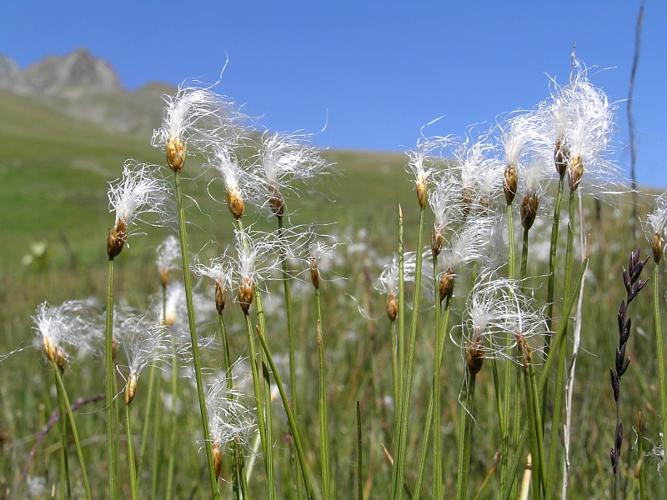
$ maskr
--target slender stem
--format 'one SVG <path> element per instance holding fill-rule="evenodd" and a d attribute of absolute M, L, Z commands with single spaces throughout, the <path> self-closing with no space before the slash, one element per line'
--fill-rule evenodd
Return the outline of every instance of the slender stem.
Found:
<path fill-rule="evenodd" d="M 555 491 L 555 485 L 557 470 L 557 460 L 560 440 L 559 436 L 561 419 L 566 367 L 567 341 L 569 314 L 562 317 L 561 324 L 565 323 L 564 338 L 558 352 L 558 361 L 556 383 L 554 389 L 554 405 L 550 438 L 550 445 L 548 461 L 546 491 L 547 498 L 551 498 Z M 566 252 L 564 293 L 567 302 L 571 297 L 570 284 L 572 276 L 573 244 L 575 209 L 575 191 L 570 191 L 568 203 L 568 211 L 569 215 Z"/>
<path fill-rule="evenodd" d="M 529 229 L 525 228 L 524 227 L 523 236 L 522 255 L 520 275 L 520 279 L 523 280 L 526 278 L 527 274 L 528 248 L 529 250 Z"/>
<path fill-rule="evenodd" d="M 225 327 L 223 315 L 219 313 L 218 318 L 218 324 L 223 344 L 223 367 L 225 371 L 227 388 L 230 393 L 233 389 L 233 385 L 232 368 L 229 343 L 227 332 Z M 243 463 L 240 453 L 240 448 L 237 442 L 232 443 L 234 466 L 233 483 L 232 487 L 236 498 L 240 498 L 240 492 L 242 489 Z"/>
<path fill-rule="evenodd" d="M 286 312 L 288 340 L 290 392 L 294 413 L 298 418 L 298 403 L 296 379 L 295 344 L 292 306 L 291 302 L 290 283 L 290 277 L 288 267 L 288 263 L 286 258 L 284 249 L 281 249 L 282 255 L 281 254 L 282 266 L 282 274 L 283 288 Z M 278 223 L 278 230 L 279 238 L 282 238 L 284 230 L 283 225 L 284 223 L 283 216 L 277 217 Z"/>
<path fill-rule="evenodd" d="M 176 440 L 178 424 L 177 403 L 180 400 L 179 395 L 179 373 L 180 369 L 176 343 L 175 332 L 172 332 L 171 346 L 172 350 L 171 385 L 171 409 L 172 413 L 171 417 L 170 434 L 168 453 L 168 464 L 166 484 L 166 491 L 165 498 L 168 500 L 172 499 L 173 487 L 173 482 L 176 453 Z M 157 492 L 157 482 L 152 487 L 155 495 Z"/>
<path fill-rule="evenodd" d="M 328 425 L 327 398 L 327 389 L 324 342 L 324 338 L 322 330 L 322 319 L 320 293 L 319 288 L 315 288 L 316 329 L 316 342 L 318 347 L 319 363 L 319 399 L 318 399 L 320 427 L 320 449 L 323 491 L 324 500 L 331 498 L 330 486 L 330 475 Z"/>
<path fill-rule="evenodd" d="M 56 363 L 51 361 L 56 377 L 57 383 L 64 408 L 67 415 L 70 427 L 74 441 L 78 459 L 82 474 L 83 483 L 87 499 L 90 500 L 93 498 L 86 468 L 86 464 L 83 455 L 82 449 L 76 424 L 67 392 L 65 387 L 58 367 Z M 64 415 L 61 416 L 64 421 Z"/>
<path fill-rule="evenodd" d="M 415 350 L 417 329 L 419 316 L 421 293 L 421 287 L 423 256 L 422 257 L 424 216 L 425 209 L 421 207 L 419 216 L 418 237 L 416 257 L 415 288 L 411 321 L 411 328 L 405 369 L 403 374 L 401 412 L 399 431 L 399 445 L 396 460 L 396 474 L 393 486 L 394 498 L 401 499 L 403 495 L 403 487 L 405 472 L 405 466 L 407 442 L 407 436 L 409 425 L 410 411 L 410 398 L 413 380 Z M 403 296 L 401 291 L 399 296 Z"/>
<path fill-rule="evenodd" d="M 437 256 L 433 254 L 433 267 L 434 305 L 435 314 L 434 321 L 434 359 L 432 397 L 433 399 L 433 431 L 434 435 L 433 446 L 433 490 L 434 498 L 438 499 L 442 499 L 442 486 L 443 482 L 442 471 L 441 422 L 440 411 L 440 378 L 441 368 L 440 364 L 442 355 L 441 353 L 442 349 L 441 344 L 445 343 L 439 328 L 441 303 L 439 294 L 437 266 Z"/>
<path fill-rule="evenodd" d="M 151 459 L 152 466 L 151 475 L 151 492 L 154 499 L 157 495 L 159 473 L 162 465 L 159 459 L 159 454 L 162 444 L 158 438 L 161 434 L 162 416 L 162 411 L 156 410 L 153 419 L 153 424 L 152 428 L 154 441 L 152 448 Z M 162 322 L 166 327 L 167 303 L 167 288 L 164 284 L 162 287 Z M 155 403 L 156 407 L 161 406 L 161 385 L 162 377 L 157 377 Z M 175 346 L 172 339 L 172 357 L 175 357 Z M 142 460 L 141 465 L 144 465 Z"/>
<path fill-rule="evenodd" d="M 269 487 L 269 496 L 270 500 L 274 499 L 276 494 L 275 488 L 276 480 L 275 482 L 273 447 L 273 429 L 272 406 L 270 375 L 263 360 L 261 351 L 259 354 L 259 360 L 263 375 L 261 382 L 264 389 L 264 400 L 265 402 L 264 409 L 266 413 L 265 418 L 267 450 L 268 454 L 265 456 L 265 460 L 267 469 L 267 476 Z M 255 285 L 255 299 L 259 324 L 259 328 L 262 336 L 265 336 L 266 331 L 265 322 L 265 316 L 263 308 L 261 294 L 259 288 Z"/>
<path fill-rule="evenodd" d="M 115 443 L 115 411 L 114 388 L 113 337 L 113 294 L 114 272 L 114 260 L 109 258 L 108 265 L 108 273 L 106 307 L 105 342 L 105 360 L 106 382 L 105 386 L 107 431 L 107 452 L 109 463 L 108 483 L 109 487 L 109 498 L 113 500 L 118 497 L 116 473 L 117 455 Z"/>
<path fill-rule="evenodd" d="M 653 272 L 653 285 L 654 319 L 656 346 L 656 355 L 658 363 L 658 375 L 660 395 L 660 402 L 663 436 L 667 436 L 667 386 L 665 380 L 665 373 L 664 350 L 663 335 L 661 323 L 660 298 L 660 280 L 659 265 L 655 264 Z M 663 478 L 666 492 L 667 492 L 667 474 L 663 474 Z"/>
<path fill-rule="evenodd" d="M 363 500 L 363 458 L 362 433 L 360 403 L 358 400 L 356 403 L 357 439 L 357 494 L 358 500 Z"/>
<path fill-rule="evenodd" d="M 549 352 L 551 340 L 551 333 L 553 330 L 553 311 L 555 290 L 557 254 L 561 205 L 563 195 L 564 177 L 561 177 L 558 185 L 558 189 L 554 207 L 551 236 L 549 263 L 548 291 L 547 296 L 547 311 L 546 315 L 547 323 L 547 333 L 544 344 L 544 356 L 547 357 Z M 545 385 L 545 389 L 542 399 L 542 415 L 546 418 L 547 406 L 547 388 Z"/>
<path fill-rule="evenodd" d="M 394 406 L 394 426 L 396 427 L 398 419 L 399 382 L 398 381 L 399 376 L 398 355 L 398 343 L 395 320 L 390 323 L 390 332 L 392 344 L 392 383 Z"/>
<path fill-rule="evenodd" d="M 435 391 L 431 392 L 425 420 L 425 427 L 423 431 L 423 436 L 417 478 L 413 492 L 413 498 L 419 498 L 421 490 L 430 440 L 430 435 L 431 427 L 436 428 L 440 426 L 440 418 L 436 427 L 434 410 L 435 404 Z M 435 370 L 438 374 L 441 370 L 442 359 L 444 354 L 445 340 L 448 329 L 450 310 L 450 299 L 447 297 L 444 309 L 445 313 L 444 318 L 441 322 L 441 328 L 438 334 L 440 339 L 438 348 L 436 362 Z M 439 448 L 441 454 L 442 446 L 442 442 L 438 432 L 435 432 L 434 443 L 434 447 Z M 435 372 L 434 374 L 434 385 L 435 383 Z M 437 387 L 441 384 L 439 381 Z M 436 498 L 443 498 L 439 497 L 434 496 Z"/>
<path fill-rule="evenodd" d="M 65 404 L 57 378 L 59 368 L 53 361 L 52 363 L 56 372 L 56 388 L 59 413 L 59 428 L 61 440 L 61 449 L 59 455 L 59 471 L 60 475 L 59 480 L 60 498 L 71 498 L 71 489 L 69 473 L 69 466 L 67 454 L 67 422 L 65 418 Z"/>
<path fill-rule="evenodd" d="M 267 343 L 265 338 L 260 330 L 259 338 L 261 345 L 270 367 L 275 379 L 288 420 L 290 430 L 294 439 L 297 452 L 297 456 L 299 461 L 306 488 L 306 492 L 308 497 L 312 498 L 313 494 L 313 490 L 310 471 L 309 471 L 296 421 L 290 405 L 279 373 L 275 365 Z"/>
<path fill-rule="evenodd" d="M 139 498 L 137 481 L 135 460 L 133 447 L 132 436 L 130 412 L 130 405 L 126 403 L 125 408 L 126 438 L 127 440 L 127 449 L 128 465 L 130 478 L 131 500 L 136 500 Z"/>
<path fill-rule="evenodd" d="M 203 386 L 198 340 L 196 329 L 196 321 L 192 295 L 192 286 L 189 259 L 189 248 L 184 206 L 179 173 L 174 174 L 177 203 L 180 247 L 182 259 L 182 270 L 185 292 L 194 369 L 200 410 L 202 430 L 208 465 L 208 472 L 212 497 L 216 499 L 220 497 L 220 492 L 215 474 L 212 454 L 204 387 Z"/>
<path fill-rule="evenodd" d="M 259 372 L 258 367 L 258 358 L 255 345 L 253 329 L 249 314 L 245 314 L 246 324 L 246 329 L 248 340 L 249 353 L 254 394 L 256 403 L 258 424 L 263 453 L 266 458 L 268 452 L 269 443 L 267 442 L 266 427 L 264 418 L 265 414 L 264 409 L 263 394 L 261 389 Z M 265 458 L 265 465 L 267 476 L 269 475 L 268 465 Z M 269 492 L 273 489 L 273 485 L 267 484 Z M 266 404 L 270 404 L 269 400 Z"/>
<path fill-rule="evenodd" d="M 155 394 L 155 386 L 156 372 L 157 368 L 155 364 L 151 364 L 149 371 L 149 377 L 147 401 L 146 410 L 143 423 L 139 459 L 139 467 L 144 467 L 144 458 L 148 440 L 148 433 L 149 425 L 153 404 L 157 404 L 157 400 L 159 397 L 159 389 L 156 396 Z M 166 286 L 162 285 L 162 314 L 163 322 L 166 315 Z"/>
<path fill-rule="evenodd" d="M 506 208 L 506 212 L 508 235 L 508 277 L 512 279 L 516 277 L 515 260 L 514 226 L 513 223 L 513 206 L 509 203 Z"/>
<path fill-rule="evenodd" d="M 472 426 L 473 420 L 472 416 L 474 400 L 474 396 L 476 376 L 466 370 L 467 377 L 465 391 L 466 391 L 465 402 L 465 407 L 461 408 L 461 414 L 459 438 L 458 455 L 457 484 L 457 499 L 462 500 L 467 498 L 471 446 L 472 436 Z"/>
<path fill-rule="evenodd" d="M 403 377 L 405 364 L 405 283 L 405 260 L 403 240 L 403 214 L 399 205 L 399 230 L 398 245 L 399 267 L 399 301 L 398 324 L 398 366 L 399 370 L 398 383 L 398 390 L 399 398 L 396 402 L 399 418 L 396 423 L 395 436 L 399 434 L 398 430 L 400 423 L 400 417 L 401 413 Z"/>
<path fill-rule="evenodd" d="M 645 469 L 644 464 L 644 453 L 643 440 L 644 432 L 641 412 L 638 412 L 637 420 L 638 420 L 637 430 L 638 434 L 637 441 L 637 450 L 639 473 L 639 492 L 640 500 L 646 500 L 647 498 Z"/>

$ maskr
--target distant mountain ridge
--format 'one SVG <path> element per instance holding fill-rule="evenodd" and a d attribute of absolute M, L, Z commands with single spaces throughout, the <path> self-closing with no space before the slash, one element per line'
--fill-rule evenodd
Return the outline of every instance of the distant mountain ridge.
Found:
<path fill-rule="evenodd" d="M 78 49 L 64 56 L 50 56 L 22 70 L 9 56 L 0 54 L 0 88 L 12 93 L 29 96 L 38 100 L 72 117 L 97 124 L 109 131 L 145 135 L 149 134 L 158 125 L 162 115 L 163 104 L 162 94 L 175 92 L 175 88 L 167 84 L 152 82 L 134 91 L 130 91 L 124 88 L 116 72 L 109 63 L 93 55 L 86 49 Z"/>

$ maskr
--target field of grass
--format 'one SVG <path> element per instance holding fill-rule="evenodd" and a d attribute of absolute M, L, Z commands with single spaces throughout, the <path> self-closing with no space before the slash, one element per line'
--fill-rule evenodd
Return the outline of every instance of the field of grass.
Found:
<path fill-rule="evenodd" d="M 30 459 L 29 452 L 56 405 L 51 372 L 40 349 L 34 349 L 30 316 L 41 301 L 57 304 L 68 299 L 94 296 L 103 301 L 106 282 L 105 236 L 113 221 L 106 200 L 107 182 L 118 177 L 126 157 L 162 164 L 164 155 L 148 146 L 149 138 L 111 134 L 60 115 L 29 100 L 0 92 L 0 354 L 22 346 L 27 348 L 0 363 L 0 498 L 26 498 L 37 477 L 47 486 L 41 497 L 47 499 L 58 478 L 59 436 L 54 428 Z M 418 207 L 403 155 L 332 151 L 325 154 L 337 166 L 313 191 L 287 201 L 293 224 L 323 223 L 342 240 L 334 266 L 325 271 L 322 292 L 327 370 L 333 498 L 353 498 L 360 482 L 365 498 L 387 498 L 391 489 L 391 456 L 394 448 L 390 325 L 385 312 L 385 297 L 372 288 L 389 256 L 397 247 L 397 216 L 399 202 L 405 213 L 405 250 L 415 250 Z M 608 454 L 614 443 L 616 416 L 609 378 L 618 337 L 616 311 L 625 294 L 621 273 L 630 250 L 640 245 L 645 256 L 651 251 L 643 237 L 633 243 L 628 194 L 596 210 L 592 203 L 585 203 L 592 258 L 586 278 L 582 333 L 574 394 L 569 495 L 573 498 L 611 498 L 612 473 Z M 660 417 L 651 295 L 647 288 L 632 305 L 633 330 L 627 352 L 632 361 L 622 383 L 621 413 L 626 426 L 621 469 L 624 490 L 630 498 L 639 496 L 638 463 L 644 466 L 648 499 L 664 493 L 655 453 L 638 460 L 636 427 L 641 413 L 643 449 L 648 452 L 660 445 Z M 299 416 L 307 459 L 313 471 L 319 471 L 318 367 L 313 298 L 310 286 L 295 286 L 294 301 L 297 341 Z M 469 491 L 480 498 L 496 498 L 498 491 L 497 454 L 500 450 L 491 364 L 486 362 L 477 378 Z M 209 498 L 208 484 L 195 387 L 184 377 L 176 443 L 175 498 Z M 197 178 L 183 182 L 187 194 L 198 203 L 188 206 L 192 249 L 209 258 L 232 242 L 232 220 L 224 203 L 211 200 L 207 191 L 208 175 L 189 162 L 184 175 Z M 411 423 L 407 444 L 406 491 L 414 486 L 431 384 L 433 352 L 433 304 L 425 299 L 418 329 Z M 159 293 L 159 281 L 154 264 L 155 247 L 168 232 L 148 227 L 146 236 L 134 236 L 116 263 L 116 297 L 132 305 L 146 308 L 151 294 Z M 441 386 L 444 484 L 445 498 L 453 497 L 455 491 L 464 362 L 459 348 L 447 339 Z M 95 498 L 105 498 L 107 481 L 105 409 L 103 399 L 79 409 L 76 418 Z M 274 457 L 278 498 L 296 497 L 294 461 L 288 425 L 279 399 L 274 402 Z M 162 480 L 152 485 L 152 469 L 163 474 L 169 459 L 165 442 L 169 427 L 169 410 L 159 410 L 165 415 L 150 432 L 147 458 L 155 446 L 157 459 L 138 464 L 141 498 L 164 495 Z M 70 362 L 63 377 L 72 400 L 104 394 L 103 358 L 92 356 Z M 285 318 L 280 305 L 280 284 L 270 284 L 267 300 L 267 335 L 283 379 L 287 379 Z M 241 311 L 234 303 L 225 310 L 233 357 L 248 355 Z M 530 286 L 541 303 L 546 296 L 546 260 L 534 257 L 529 264 Z M 249 486 L 249 498 L 265 498 L 267 489 L 261 453 L 255 448 L 257 462 Z M 453 299 L 450 325 L 460 324 L 470 275 L 463 275 Z M 22 258 L 38 240 L 48 243 L 45 265 L 23 266 Z M 136 449 L 146 400 L 143 378 L 133 407 Z M 360 402 L 363 463 L 361 482 L 357 474 L 356 401 Z M 75 499 L 83 495 L 76 455 L 70 445 L 69 464 Z M 121 431 L 120 475 L 124 498 L 129 498 L 124 435 Z M 209 372 L 222 368 L 220 347 L 204 351 L 204 364 Z M 230 498 L 231 456 L 226 454 L 223 469 L 223 497 Z M 431 464 L 429 452 L 421 497 L 431 498 Z M 258 220 L 258 227 L 270 227 L 274 221 L 250 212 L 248 221 Z M 201 328 L 201 334 L 216 335 L 214 318 Z M 548 224 L 543 224 L 534 242 L 548 240 Z M 202 283 L 197 288 L 213 300 L 213 290 Z M 425 238 L 430 238 L 432 216 L 427 212 Z M 166 397 L 169 375 L 165 369 L 161 388 Z M 209 191 L 225 199 L 220 186 L 212 185 Z M 653 264 L 649 261 L 643 277 L 649 277 Z M 559 277 L 556 297 L 562 296 L 562 282 Z M 414 290 L 408 289 L 406 304 L 410 304 Z M 252 441 L 245 460 L 253 456 Z M 551 435 L 548 420 L 544 436 Z"/>

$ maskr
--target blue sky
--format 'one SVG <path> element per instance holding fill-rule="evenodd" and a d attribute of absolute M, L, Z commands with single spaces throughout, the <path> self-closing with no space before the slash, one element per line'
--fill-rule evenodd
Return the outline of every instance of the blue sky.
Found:
<path fill-rule="evenodd" d="M 462 136 L 468 124 L 493 121 L 497 115 L 518 108 L 529 108 L 548 94 L 547 74 L 563 79 L 568 75 L 570 47 L 576 42 L 578 56 L 587 64 L 609 69 L 594 75 L 593 80 L 606 90 L 612 102 L 626 99 L 634 39 L 634 27 L 639 1 L 631 0 L 541 2 L 537 1 L 382 2 L 320 1 L 144 2 L 126 0 L 111 2 L 9 2 L 3 6 L 3 26 L 0 32 L 0 49 L 24 67 L 49 54 L 63 54 L 81 46 L 108 60 L 118 71 L 125 86 L 134 88 L 154 79 L 176 83 L 192 76 L 214 82 L 228 54 L 231 60 L 221 90 L 244 104 L 252 115 L 264 115 L 264 122 L 276 129 L 318 131 L 329 117 L 327 129 L 315 139 L 321 146 L 395 151 L 413 145 L 421 125 L 440 115 L 445 116 L 438 131 Z M 635 93 L 635 116 L 638 134 L 638 170 L 640 182 L 656 186 L 667 186 L 663 149 L 667 133 L 663 120 L 667 113 L 667 1 L 647 0 L 641 58 Z M 620 101 L 617 161 L 625 167 L 629 166 L 625 105 Z"/>

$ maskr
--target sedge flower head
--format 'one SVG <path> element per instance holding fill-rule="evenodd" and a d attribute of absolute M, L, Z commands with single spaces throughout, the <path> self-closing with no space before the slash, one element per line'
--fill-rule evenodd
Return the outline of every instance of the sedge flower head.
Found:
<path fill-rule="evenodd" d="M 180 250 L 180 241 L 173 235 L 168 235 L 156 248 L 156 258 L 155 263 L 163 286 L 169 285 L 169 273 L 177 269 L 178 269 L 178 261 L 181 257 Z"/>
<path fill-rule="evenodd" d="M 408 164 L 408 171 L 414 176 L 416 193 L 421 208 L 425 208 L 427 202 L 428 188 L 433 176 L 436 171 L 436 165 L 441 161 L 440 154 L 443 149 L 452 142 L 452 138 L 449 136 L 426 137 L 423 133 L 424 126 L 422 128 L 421 135 L 417 142 L 415 149 L 407 153 L 409 159 Z"/>

